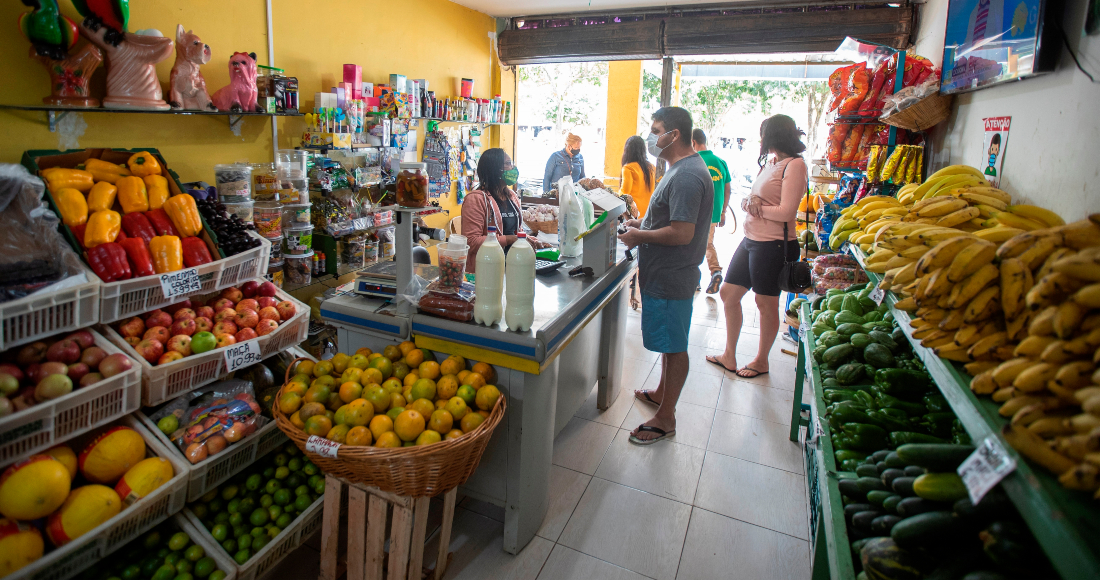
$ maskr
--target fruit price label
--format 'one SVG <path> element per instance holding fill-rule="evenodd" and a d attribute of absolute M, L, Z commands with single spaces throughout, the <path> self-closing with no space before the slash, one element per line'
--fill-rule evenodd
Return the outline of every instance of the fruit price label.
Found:
<path fill-rule="evenodd" d="M 247 341 L 227 347 L 223 354 L 226 362 L 227 372 L 232 372 L 238 369 L 260 362 L 262 360 L 260 344 L 258 340 L 247 340 Z"/>
<path fill-rule="evenodd" d="M 306 447 L 306 451 L 334 459 L 337 458 L 338 452 L 341 444 L 312 434 L 307 440 Z"/>
<path fill-rule="evenodd" d="M 874 288 L 869 294 L 869 298 L 877 304 L 881 305 L 881 304 L 885 297 L 885 291 L 881 288 Z"/>
<path fill-rule="evenodd" d="M 957 472 L 967 488 L 972 504 L 978 504 L 983 496 L 1016 468 L 1016 461 L 1005 450 L 998 440 L 991 436 L 981 442 L 970 456 L 957 468 Z"/>
<path fill-rule="evenodd" d="M 165 299 L 172 299 L 178 297 L 187 296 L 201 291 L 202 289 L 198 273 L 196 268 L 192 268 L 164 274 L 159 277 Z"/>

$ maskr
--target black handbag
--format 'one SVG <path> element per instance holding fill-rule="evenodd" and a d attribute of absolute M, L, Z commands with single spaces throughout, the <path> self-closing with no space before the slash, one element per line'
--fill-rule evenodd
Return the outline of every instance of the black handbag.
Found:
<path fill-rule="evenodd" d="M 808 262 L 797 259 L 793 261 L 787 261 L 788 231 L 788 225 L 785 221 L 783 225 L 784 232 L 783 245 L 782 249 L 784 262 L 779 274 L 778 285 L 781 291 L 797 294 L 802 293 L 812 285 L 811 268 Z M 785 176 L 786 166 L 785 166 L 781 178 Z"/>

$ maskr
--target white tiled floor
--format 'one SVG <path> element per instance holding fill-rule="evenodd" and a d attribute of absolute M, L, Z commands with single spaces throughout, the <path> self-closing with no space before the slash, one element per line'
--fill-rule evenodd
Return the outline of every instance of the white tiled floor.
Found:
<path fill-rule="evenodd" d="M 629 431 L 652 416 L 656 407 L 633 399 L 633 388 L 656 388 L 662 371 L 658 356 L 642 346 L 639 313 L 628 312 L 622 393 L 608 411 L 595 408 L 595 390 L 554 442 L 549 512 L 535 539 L 516 557 L 501 550 L 504 508 L 465 498 L 456 509 L 451 548 L 455 555 L 446 579 L 587 580 L 691 579 L 797 580 L 809 577 L 807 513 L 801 448 L 788 440 L 795 358 L 780 351 L 795 348 L 778 338 L 770 354 L 770 373 L 746 380 L 704 361 L 704 355 L 719 353 L 725 344 L 725 327 L 721 301 L 700 293 L 696 299 L 689 342 L 690 372 L 677 409 L 677 434 L 669 440 L 642 447 L 627 442 Z M 751 293 L 743 302 L 745 322 L 737 350 L 739 365 L 749 362 L 758 345 L 758 315 Z M 305 558 L 291 557 L 271 574 L 293 570 L 295 577 L 314 578 L 316 550 L 305 546 Z M 740 238 L 718 230 L 719 255 L 727 262 Z M 433 563 L 436 547 L 430 544 L 426 552 Z"/>

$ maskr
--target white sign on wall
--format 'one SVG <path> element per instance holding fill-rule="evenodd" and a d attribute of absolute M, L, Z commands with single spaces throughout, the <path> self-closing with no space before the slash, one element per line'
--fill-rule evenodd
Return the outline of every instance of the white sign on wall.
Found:
<path fill-rule="evenodd" d="M 984 144 L 983 148 L 984 156 L 979 166 L 993 187 L 998 187 L 1002 171 L 1004 154 L 1007 144 L 1011 119 L 1010 116 L 983 118 L 984 128 Z"/>

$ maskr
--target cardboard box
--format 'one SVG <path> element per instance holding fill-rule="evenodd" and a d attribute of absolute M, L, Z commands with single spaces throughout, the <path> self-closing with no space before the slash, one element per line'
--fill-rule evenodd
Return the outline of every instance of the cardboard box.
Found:
<path fill-rule="evenodd" d="M 343 64 L 343 82 L 351 84 L 352 89 L 350 98 L 357 99 L 361 98 L 362 73 L 362 69 L 360 65 L 352 64 Z"/>

